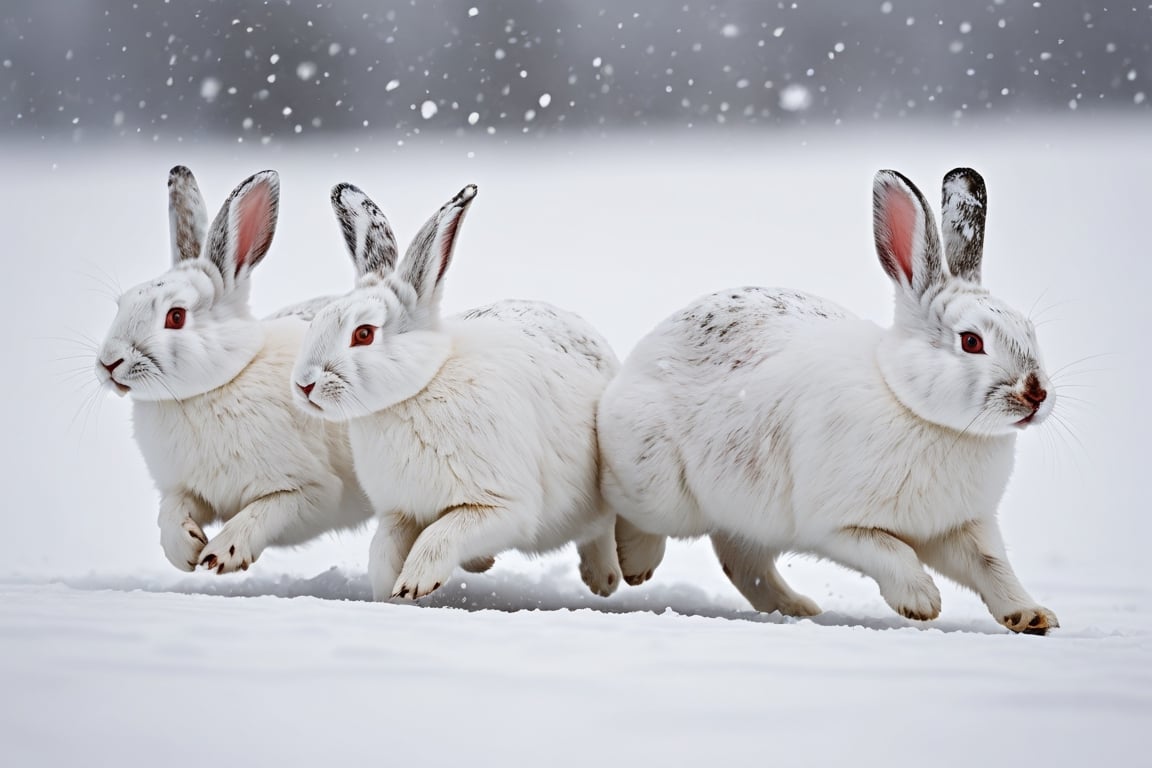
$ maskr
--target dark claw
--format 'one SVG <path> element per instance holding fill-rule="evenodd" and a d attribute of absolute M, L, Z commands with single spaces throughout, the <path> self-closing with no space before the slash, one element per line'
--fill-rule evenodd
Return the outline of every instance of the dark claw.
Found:
<path fill-rule="evenodd" d="M 231 545 L 229 551 L 230 556 L 234 556 L 235 554 L 235 549 L 236 551 L 235 545 Z"/>
<path fill-rule="evenodd" d="M 202 560 L 200 564 L 210 569 L 216 567 L 217 559 L 215 555 L 208 555 Z"/>
<path fill-rule="evenodd" d="M 440 582 L 436 582 L 433 587 L 431 591 L 429 592 L 434 591 L 440 588 L 441 584 Z"/>
<path fill-rule="evenodd" d="M 247 571 L 249 567 L 249 563 L 245 560 L 244 562 L 243 560 L 240 566 L 240 570 Z"/>
<path fill-rule="evenodd" d="M 1030 635 L 1045 636 L 1048 632 L 1048 628 L 1035 628 L 1030 626 L 1022 630 L 1022 634 Z"/>
<path fill-rule="evenodd" d="M 409 591 L 409 587 L 405 586 L 400 589 L 400 591 L 395 595 L 401 598 L 407 597 L 406 596 Z"/>
<path fill-rule="evenodd" d="M 225 566 L 222 562 L 217 569 L 217 574 L 219 575 L 223 574 L 225 567 Z"/>

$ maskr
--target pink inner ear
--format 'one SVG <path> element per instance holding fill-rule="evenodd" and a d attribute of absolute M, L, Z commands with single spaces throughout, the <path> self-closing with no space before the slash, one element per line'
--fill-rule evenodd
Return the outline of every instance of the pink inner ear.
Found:
<path fill-rule="evenodd" d="M 236 275 L 245 266 L 254 250 L 262 245 L 268 234 L 267 222 L 270 212 L 270 196 L 268 184 L 261 183 L 254 186 L 239 202 L 236 207 Z"/>
<path fill-rule="evenodd" d="M 904 273 L 909 284 L 912 283 L 913 276 L 912 271 L 913 245 L 915 237 L 917 213 L 916 206 L 907 194 L 897 188 L 889 186 L 885 193 L 882 209 L 883 221 L 888 234 L 888 249 L 900 268 Z"/>
<path fill-rule="evenodd" d="M 440 244 L 441 251 L 440 255 L 441 261 L 436 280 L 436 285 L 441 282 L 446 272 L 449 265 L 451 253 L 457 233 L 461 216 L 459 211 L 444 228 Z"/>

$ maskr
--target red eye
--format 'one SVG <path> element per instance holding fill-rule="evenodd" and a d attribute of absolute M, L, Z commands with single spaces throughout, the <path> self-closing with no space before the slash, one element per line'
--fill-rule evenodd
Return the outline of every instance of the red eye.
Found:
<path fill-rule="evenodd" d="M 186 318 L 186 313 L 185 309 L 173 307 L 167 313 L 164 327 L 167 329 L 180 329 L 184 327 Z"/>
<path fill-rule="evenodd" d="M 966 352 L 972 354 L 984 354 L 984 343 L 982 338 L 974 332 L 964 332 L 960 334 L 962 348 Z"/>
<path fill-rule="evenodd" d="M 361 325 L 355 329 L 352 335 L 351 344 L 352 347 L 369 345 L 373 343 L 376 327 L 369 325 Z"/>

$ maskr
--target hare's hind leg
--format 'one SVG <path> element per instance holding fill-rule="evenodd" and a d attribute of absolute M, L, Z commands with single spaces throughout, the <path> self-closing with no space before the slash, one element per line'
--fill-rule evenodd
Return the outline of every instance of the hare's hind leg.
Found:
<path fill-rule="evenodd" d="M 721 563 L 724 572 L 738 590 L 752 605 L 758 611 L 768 613 L 775 611 L 787 616 L 804 617 L 818 615 L 822 611 L 817 604 L 809 598 L 792 590 L 776 569 L 775 562 L 778 553 L 722 533 L 712 533 L 711 538 L 714 550 Z"/>

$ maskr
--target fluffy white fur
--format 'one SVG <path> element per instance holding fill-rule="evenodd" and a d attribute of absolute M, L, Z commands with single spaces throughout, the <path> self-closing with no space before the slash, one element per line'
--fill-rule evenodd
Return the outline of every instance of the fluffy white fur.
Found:
<path fill-rule="evenodd" d="M 958 168 L 945 179 L 946 264 L 931 212 L 912 183 L 895 172 L 880 172 L 875 182 L 877 250 L 898 292 L 894 327 L 884 330 L 820 298 L 782 289 L 741 288 L 704 297 L 664 321 L 638 345 L 604 395 L 598 416 L 605 496 L 622 519 L 616 533 L 625 577 L 632 584 L 648 578 L 663 554 L 663 536 L 692 537 L 710 535 L 725 572 L 757 610 L 814 615 L 820 608 L 785 584 L 773 563 L 782 551 L 805 552 L 833 560 L 875 578 L 888 605 L 909 619 L 933 619 L 940 611 L 940 594 L 924 565 L 979 593 L 996 619 L 1014 631 L 1042 633 L 1058 625 L 1055 616 L 1032 599 L 1011 570 L 996 521 L 997 508 L 1013 467 L 1015 433 L 1046 418 L 1053 405 L 1031 323 L 978 285 L 985 207 L 983 180 L 973 171 Z M 964 350 L 964 333 L 983 339 L 983 353 Z M 962 192 L 974 203 L 960 206 L 952 197 Z"/>
<path fill-rule="evenodd" d="M 392 233 L 379 210 L 357 188 L 342 184 L 333 191 L 333 203 L 361 277 L 359 288 L 316 314 L 293 373 L 300 408 L 325 419 L 348 423 L 356 471 L 376 510 L 379 526 L 370 548 L 369 571 L 375 599 L 418 599 L 446 583 L 457 565 L 489 561 L 491 556 L 511 548 L 530 553 L 546 552 L 576 541 L 581 561 L 581 576 L 593 592 L 608 596 L 620 582 L 611 515 L 603 507 L 599 490 L 595 422 L 598 397 L 619 366 L 608 344 L 580 317 L 539 302 L 504 301 L 441 322 L 438 298 L 460 224 L 476 188 L 468 187 L 432 217 L 417 236 L 399 268 Z"/>
<path fill-rule="evenodd" d="M 372 515 L 368 500 L 356 481 L 345 427 L 306 418 L 292 403 L 289 375 L 307 325 L 301 318 L 287 317 L 262 322 L 252 317 L 247 304 L 250 270 L 268 251 L 276 221 L 278 182 L 274 172 L 266 171 L 247 179 L 232 193 L 209 230 L 203 201 L 190 170 L 177 166 L 169 178 L 174 267 L 168 272 L 121 295 L 117 315 L 99 353 L 95 374 L 105 386 L 133 397 L 134 434 L 161 496 L 159 523 L 164 554 L 178 568 L 191 571 L 199 564 L 218 573 L 247 569 L 269 545 L 297 545 L 325 532 L 360 525 Z M 225 523 L 210 542 L 202 529 L 215 521 Z M 180 328 L 167 327 L 173 308 L 184 313 Z"/>

